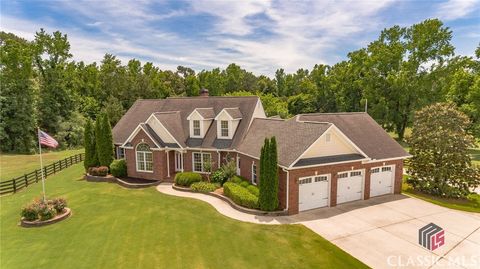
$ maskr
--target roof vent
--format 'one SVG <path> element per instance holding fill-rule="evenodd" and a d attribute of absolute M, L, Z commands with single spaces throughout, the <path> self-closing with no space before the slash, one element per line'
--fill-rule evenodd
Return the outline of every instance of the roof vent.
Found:
<path fill-rule="evenodd" d="M 200 90 L 200 96 L 203 97 L 207 97 L 209 96 L 209 92 L 208 89 L 207 89 L 204 88 Z"/>

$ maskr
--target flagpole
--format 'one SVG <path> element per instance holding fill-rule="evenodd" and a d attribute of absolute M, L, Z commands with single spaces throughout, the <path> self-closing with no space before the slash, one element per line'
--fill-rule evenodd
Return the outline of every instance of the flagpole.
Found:
<path fill-rule="evenodd" d="M 41 129 L 37 128 L 37 136 L 39 147 L 39 152 L 41 168 L 42 182 L 43 195 L 43 199 L 44 203 L 46 201 L 45 192 L 45 180 L 43 166 L 42 152 L 41 148 L 40 137 L 40 130 Z"/>

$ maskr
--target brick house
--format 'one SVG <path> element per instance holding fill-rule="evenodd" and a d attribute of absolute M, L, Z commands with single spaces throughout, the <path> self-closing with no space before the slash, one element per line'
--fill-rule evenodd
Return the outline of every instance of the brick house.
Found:
<path fill-rule="evenodd" d="M 117 157 L 126 159 L 129 177 L 173 182 L 176 173 L 183 171 L 191 171 L 204 174 L 203 163 L 207 160 L 212 160 L 214 170 L 230 159 L 237 163 L 237 173 L 249 180 L 254 184 L 258 184 L 260 150 L 266 137 L 276 136 L 278 148 L 279 200 L 281 209 L 287 210 L 289 214 L 296 214 L 300 211 L 339 204 L 386 194 L 400 193 L 402 180 L 403 160 L 411 156 L 394 140 L 366 113 L 326 113 L 304 114 L 285 120 L 266 117 L 261 101 L 257 96 L 235 97 L 210 97 L 205 89 L 200 97 L 182 97 L 157 100 L 137 100 L 112 130 Z"/>

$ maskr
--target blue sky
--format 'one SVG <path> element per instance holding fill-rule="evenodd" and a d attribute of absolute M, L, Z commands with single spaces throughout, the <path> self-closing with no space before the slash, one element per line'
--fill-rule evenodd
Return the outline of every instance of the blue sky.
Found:
<path fill-rule="evenodd" d="M 124 63 L 132 58 L 155 63 L 162 69 L 176 69 L 177 64 L 187 66 L 198 71 L 217 67 L 224 68 L 230 63 L 234 62 L 257 74 L 273 75 L 277 68 L 283 68 L 288 72 L 293 72 L 299 68 L 311 69 L 317 63 L 332 64 L 345 59 L 348 52 L 365 46 L 376 38 L 382 29 L 396 25 L 407 26 L 429 18 L 440 18 L 453 32 L 453 42 L 457 54 L 472 56 L 480 41 L 480 0 L 413 1 L 377 0 L 355 1 L 210 1 L 199 0 L 193 1 L 85 1 L 81 0 L 61 1 L 57 0 L 43 1 L 10 0 L 1 2 L 0 30 L 11 32 L 28 39 L 33 39 L 35 32 L 42 28 L 51 31 L 59 30 L 68 35 L 74 59 L 87 62 L 100 61 L 105 53 L 117 55 Z"/>

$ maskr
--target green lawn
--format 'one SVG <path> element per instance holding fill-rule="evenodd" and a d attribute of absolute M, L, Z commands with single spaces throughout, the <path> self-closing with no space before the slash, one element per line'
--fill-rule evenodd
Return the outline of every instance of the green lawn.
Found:
<path fill-rule="evenodd" d="M 38 228 L 23 228 L 18 226 L 20 208 L 34 198 L 40 196 L 41 184 L 37 184 L 16 194 L 0 198 L 1 206 L 0 268 L 365 268 L 365 265 L 305 227 L 300 225 L 258 225 L 236 221 L 223 216 L 207 203 L 192 199 L 168 196 L 160 193 L 153 187 L 137 190 L 126 189 L 111 183 L 91 183 L 81 180 L 83 168 L 81 164 L 77 164 L 47 179 L 47 194 L 51 197 L 63 196 L 67 199 L 74 214 L 68 219 L 54 225 Z"/>
<path fill-rule="evenodd" d="M 453 209 L 465 211 L 470 212 L 475 212 L 480 213 L 480 194 L 471 194 L 465 199 L 455 199 L 443 198 L 427 194 L 417 191 L 413 190 L 411 186 L 405 182 L 406 176 L 404 176 L 404 181 L 402 185 L 402 193 L 412 196 L 416 198 L 420 199 L 445 207 Z"/>
<path fill-rule="evenodd" d="M 9 180 L 15 177 L 20 176 L 40 168 L 39 154 L 28 155 L 26 154 L 0 154 L 0 181 Z M 54 162 L 76 154 L 84 152 L 84 149 L 76 149 L 72 150 L 55 151 L 46 152 L 42 154 L 44 166 Z"/>

